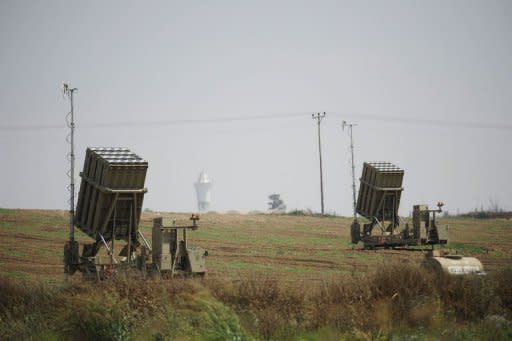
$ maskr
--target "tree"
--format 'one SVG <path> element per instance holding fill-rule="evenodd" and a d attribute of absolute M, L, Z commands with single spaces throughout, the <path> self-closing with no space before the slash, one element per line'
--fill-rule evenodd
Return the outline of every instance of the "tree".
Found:
<path fill-rule="evenodd" d="M 269 209 L 270 211 L 275 212 L 282 212 L 286 211 L 286 205 L 285 205 L 283 200 L 280 198 L 280 194 L 272 194 L 268 197 L 270 201 L 269 203 L 268 201 Z"/>

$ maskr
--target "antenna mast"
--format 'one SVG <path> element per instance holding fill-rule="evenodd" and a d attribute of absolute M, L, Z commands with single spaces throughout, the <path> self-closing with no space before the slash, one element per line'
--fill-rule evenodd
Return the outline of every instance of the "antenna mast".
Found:
<path fill-rule="evenodd" d="M 342 122 L 342 127 L 343 131 L 347 126 L 348 128 L 348 132 L 350 137 L 351 159 L 351 166 L 352 180 L 353 202 L 353 211 L 354 223 L 357 219 L 356 204 L 356 193 L 355 174 L 354 153 L 353 135 L 352 130 L 353 130 L 353 126 L 358 126 L 355 124 L 349 124 L 345 121 Z"/>
<path fill-rule="evenodd" d="M 70 145 L 70 152 L 68 155 L 68 159 L 70 162 L 70 169 L 68 175 L 70 178 L 70 183 L 69 187 L 70 197 L 69 201 L 70 207 L 70 218 L 69 223 L 70 225 L 69 238 L 71 242 L 74 242 L 74 218 L 75 214 L 74 209 L 75 185 L 74 176 L 75 161 L 74 146 L 74 131 L 75 127 L 74 120 L 74 108 L 73 97 L 74 93 L 79 90 L 76 88 L 71 88 L 67 83 L 63 83 L 63 94 L 70 99 L 70 104 L 71 110 L 66 116 L 66 122 L 69 129 L 70 127 L 70 132 L 66 139 Z"/>

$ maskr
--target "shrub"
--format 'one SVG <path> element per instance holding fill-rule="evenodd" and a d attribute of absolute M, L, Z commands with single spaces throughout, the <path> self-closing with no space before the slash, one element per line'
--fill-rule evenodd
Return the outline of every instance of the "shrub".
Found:
<path fill-rule="evenodd" d="M 72 303 L 72 309 L 65 309 L 60 322 L 62 326 L 62 332 L 70 338 L 78 340 L 129 340 L 130 332 L 134 316 L 127 301 L 119 298 L 117 295 L 105 295 L 100 293 L 98 296 L 90 296 L 75 298 Z"/>
<path fill-rule="evenodd" d="M 417 265 L 402 263 L 396 263 L 385 265 L 378 269 L 373 276 L 370 276 L 368 284 L 372 295 L 372 300 L 375 304 L 374 310 L 381 327 L 391 327 L 408 325 L 412 326 L 426 324 L 430 324 L 430 320 L 436 312 L 437 294 L 435 288 L 433 275 L 423 270 Z"/>
<path fill-rule="evenodd" d="M 500 302 L 504 309 L 504 313 L 509 319 L 512 318 L 512 266 L 508 266 L 497 271 L 493 274 L 489 276 L 489 280 L 494 284 L 494 291 L 495 295 L 499 298 Z"/>
<path fill-rule="evenodd" d="M 58 292 L 59 288 L 49 286 L 42 283 L 31 282 L 26 280 L 18 281 L 5 277 L 0 276 L 0 332 L 1 338 L 8 340 L 25 339 L 39 334 L 46 329 L 52 324 L 51 311 L 54 304 L 54 296 Z"/>
<path fill-rule="evenodd" d="M 71 281 L 62 285 L 18 281 L 0 277 L 0 334 L 3 339 L 42 339 L 40 337 L 84 340 L 171 339 L 183 337 L 191 339 L 216 340 L 232 339 L 243 340 L 248 338 L 246 330 L 266 340 L 287 340 L 301 335 L 313 337 L 322 331 L 331 338 L 363 339 L 384 337 L 396 339 L 407 339 L 411 336 L 442 337 L 435 331 L 445 330 L 449 339 L 481 338 L 488 334 L 497 339 L 510 337 L 512 330 L 510 321 L 512 302 L 512 267 L 503 268 L 487 276 L 465 276 L 457 277 L 426 271 L 415 265 L 404 263 L 385 264 L 370 274 L 355 273 L 320 281 L 314 280 L 292 281 L 261 275 L 253 275 L 234 281 L 211 278 L 204 280 L 177 278 L 165 281 L 141 278 L 139 274 L 126 272 L 109 280 L 98 282 Z M 464 324 L 463 331 L 451 330 L 450 326 Z"/>

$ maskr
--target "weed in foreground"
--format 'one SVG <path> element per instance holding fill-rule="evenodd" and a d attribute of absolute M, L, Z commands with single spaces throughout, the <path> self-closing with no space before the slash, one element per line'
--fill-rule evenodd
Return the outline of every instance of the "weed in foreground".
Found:
<path fill-rule="evenodd" d="M 192 279 L 174 279 L 167 281 L 145 279 L 127 274 L 101 282 L 85 282 L 77 280 L 62 284 L 39 283 L 0 277 L 0 333 L 3 339 L 77 339 L 126 340 L 130 339 L 239 340 L 251 339 L 251 334 L 262 340 L 281 340 L 380 339 L 406 340 L 411 338 L 460 340 L 471 339 L 510 339 L 512 335 L 510 308 L 512 300 L 512 268 L 505 268 L 487 276 L 455 277 L 427 272 L 414 265 L 397 263 L 385 265 L 373 273 L 341 276 L 322 281 L 289 281 L 256 274 L 233 281 L 217 279 L 198 280 Z"/>
<path fill-rule="evenodd" d="M 409 339 L 415 335 L 437 339 L 466 339 L 467 335 L 483 335 L 489 324 L 488 319 L 504 321 L 500 326 L 509 331 L 511 291 L 512 270 L 505 269 L 490 276 L 453 277 L 443 274 L 428 272 L 416 265 L 400 263 L 390 263 L 370 274 L 343 276 L 325 281 L 290 282 L 269 277 L 253 275 L 236 281 L 209 280 L 205 283 L 216 298 L 234 307 L 240 316 L 244 316 L 244 324 L 250 331 L 266 340 L 286 340 L 298 335 L 317 335 L 315 331 L 324 330 L 337 330 L 336 337 L 352 339 L 369 339 L 381 337 L 396 339 Z M 497 339 L 501 339 L 502 334 L 498 333 Z M 465 327 L 453 329 L 461 324 Z"/>

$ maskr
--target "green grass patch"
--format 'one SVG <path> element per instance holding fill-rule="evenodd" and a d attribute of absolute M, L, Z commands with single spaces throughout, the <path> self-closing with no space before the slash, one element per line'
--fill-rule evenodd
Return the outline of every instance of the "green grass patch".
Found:
<path fill-rule="evenodd" d="M 1 272 L 1 274 L 9 278 L 15 279 L 18 280 L 24 280 L 28 278 L 28 274 L 27 274 L 23 272 L 16 271 L 13 271 L 9 272 Z"/>
<path fill-rule="evenodd" d="M 18 249 L 8 248 L 7 253 L 3 253 L 5 254 L 13 257 L 17 257 L 19 258 L 23 257 L 27 255 L 27 253 L 19 250 Z"/>
<path fill-rule="evenodd" d="M 448 247 L 453 249 L 464 254 L 464 253 L 469 254 L 482 254 L 486 252 L 486 248 L 484 247 L 471 244 L 457 243 L 450 243 L 449 242 Z"/>
<path fill-rule="evenodd" d="M 9 222 L 2 221 L 1 223 L 0 221 L 0 229 L 6 231 L 10 231 L 14 229 L 14 227 L 13 223 Z"/>
<path fill-rule="evenodd" d="M 502 259 L 512 258 L 512 255 L 510 253 L 506 253 L 502 251 L 498 250 L 496 250 L 492 252 L 492 253 L 495 258 Z"/>
<path fill-rule="evenodd" d="M 328 258 L 335 257 L 339 257 L 340 252 L 339 251 L 339 250 L 334 249 L 332 250 L 327 250 L 329 251 L 324 250 L 318 251 L 314 251 L 312 254 L 313 257 L 323 257 Z"/>
<path fill-rule="evenodd" d="M 38 248 L 34 250 L 35 254 L 35 255 L 39 256 L 50 257 L 48 258 L 58 257 L 62 257 L 63 255 L 63 250 L 58 249 L 54 248 L 50 249 L 46 248 Z"/>
<path fill-rule="evenodd" d="M 377 260 L 381 260 L 384 258 L 382 254 L 375 252 L 370 251 L 364 252 L 366 251 L 356 251 L 346 255 L 348 256 L 345 257 L 349 258 L 361 260 L 370 260 L 372 261 Z"/>
<path fill-rule="evenodd" d="M 208 263 L 208 267 L 214 269 L 221 271 L 235 272 L 238 271 L 256 271 L 271 272 L 280 271 L 273 265 L 269 265 L 239 261 L 221 261 L 217 262 L 213 261 Z"/>

